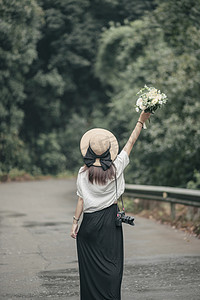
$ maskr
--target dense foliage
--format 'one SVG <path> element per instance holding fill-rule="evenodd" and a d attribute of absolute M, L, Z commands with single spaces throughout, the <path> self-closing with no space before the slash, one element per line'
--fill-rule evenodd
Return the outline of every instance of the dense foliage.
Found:
<path fill-rule="evenodd" d="M 132 110 L 136 92 L 145 84 L 155 86 L 168 95 L 169 102 L 164 109 L 156 112 L 151 118 L 151 126 L 143 135 L 137 143 L 132 159 L 132 163 L 128 170 L 128 180 L 135 183 L 178 186 L 186 187 L 187 183 L 193 176 L 197 179 L 197 170 L 200 170 L 200 162 L 199 158 L 200 148 L 200 130 L 198 125 L 200 120 L 199 84 L 200 80 L 200 3 L 196 1 L 158 1 L 158 6 L 153 12 L 138 20 L 119 26 L 114 25 L 102 34 L 96 65 L 97 73 L 104 84 L 112 87 L 110 105 L 111 109 L 108 116 L 108 126 L 120 134 L 120 140 L 126 140 L 138 117 L 137 113 Z"/>
<path fill-rule="evenodd" d="M 0 75 L 0 93 L 1 97 L 0 106 L 0 168 L 1 172 L 7 172 L 16 166 L 21 169 L 26 168 L 31 164 L 31 159 L 28 152 L 28 145 L 25 145 L 24 141 L 19 135 L 24 119 L 24 112 L 21 106 L 26 97 L 24 90 L 26 75 L 35 58 L 37 57 L 36 44 L 40 36 L 40 32 L 39 29 L 42 18 L 42 11 L 36 2 L 30 0 L 12 1 L 0 0 L 0 14 L 1 18 L 0 27 L 0 60 L 1 64 Z"/>
<path fill-rule="evenodd" d="M 199 170 L 200 130 L 198 125 L 200 110 L 199 96 L 200 68 L 200 2 L 193 0 L 160 1 L 94 0 L 52 0 L 12 1 L 0 0 L 0 58 L 1 62 L 0 81 L 1 88 L 0 113 L 0 173 L 9 173 L 13 168 L 23 169 L 32 174 L 56 174 L 65 170 L 76 171 L 82 163 L 79 147 L 80 136 L 91 127 L 101 127 L 109 129 L 116 135 L 122 148 L 135 125 L 138 115 L 134 109 L 137 91 L 146 84 L 157 87 L 167 94 L 169 101 L 165 108 L 158 111 L 152 117 L 148 130 L 143 131 L 134 148 L 130 164 L 126 172 L 127 182 L 145 184 L 166 185 L 199 188 Z"/>

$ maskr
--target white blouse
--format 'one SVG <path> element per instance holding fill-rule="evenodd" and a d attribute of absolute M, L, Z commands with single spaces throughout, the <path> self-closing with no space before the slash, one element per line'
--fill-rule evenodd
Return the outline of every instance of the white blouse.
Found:
<path fill-rule="evenodd" d="M 105 208 L 113 204 L 116 200 L 116 192 L 115 179 L 110 180 L 104 185 L 99 185 L 95 183 L 92 184 L 88 179 L 88 172 L 87 170 L 83 172 L 83 166 L 79 170 L 77 178 L 77 195 L 83 199 L 83 212 L 91 213 Z M 124 193 L 125 187 L 125 183 L 123 171 L 129 163 L 129 157 L 126 151 L 123 149 L 113 162 L 116 167 L 117 173 L 116 172 L 117 182 L 117 199 Z"/>

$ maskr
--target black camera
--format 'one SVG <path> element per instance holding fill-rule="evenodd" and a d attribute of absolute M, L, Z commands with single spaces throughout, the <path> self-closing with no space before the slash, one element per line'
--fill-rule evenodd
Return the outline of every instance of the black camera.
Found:
<path fill-rule="evenodd" d="M 121 211 L 117 212 L 117 214 L 115 222 L 116 226 L 122 226 L 122 222 L 129 224 L 133 226 L 135 225 L 134 222 L 134 217 L 129 216 L 125 216 L 125 212 L 123 211 L 119 212 Z"/>

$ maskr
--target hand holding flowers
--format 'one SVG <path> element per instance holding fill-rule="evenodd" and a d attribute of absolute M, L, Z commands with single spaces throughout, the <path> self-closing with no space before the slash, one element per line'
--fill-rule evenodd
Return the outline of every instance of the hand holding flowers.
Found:
<path fill-rule="evenodd" d="M 138 120 L 139 121 L 143 123 L 144 124 L 150 117 L 151 113 L 146 113 L 143 111 L 142 111 Z"/>
<path fill-rule="evenodd" d="M 153 87 L 149 87 L 146 85 L 136 94 L 140 96 L 139 97 L 137 100 L 135 108 L 138 113 L 141 110 L 145 112 L 146 113 L 151 113 L 153 114 L 156 110 L 156 109 L 160 107 L 167 102 L 167 96 L 163 93 Z M 144 129 L 146 129 L 146 121 L 144 124 Z"/>

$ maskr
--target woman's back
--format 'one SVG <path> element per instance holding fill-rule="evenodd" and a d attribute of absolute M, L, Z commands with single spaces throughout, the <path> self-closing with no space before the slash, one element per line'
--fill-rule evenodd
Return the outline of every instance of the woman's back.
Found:
<path fill-rule="evenodd" d="M 123 172 L 125 168 L 129 162 L 129 157 L 126 151 L 122 150 L 117 156 L 113 163 L 116 168 L 117 188 L 117 198 L 116 195 L 115 178 L 108 180 L 106 184 L 102 185 L 95 183 L 91 183 L 88 178 L 88 170 L 84 171 L 84 167 L 80 168 L 77 179 L 77 195 L 83 199 L 84 208 L 83 206 L 83 212 L 92 212 L 100 210 L 105 208 L 113 204 L 124 192 L 125 184 Z"/>

